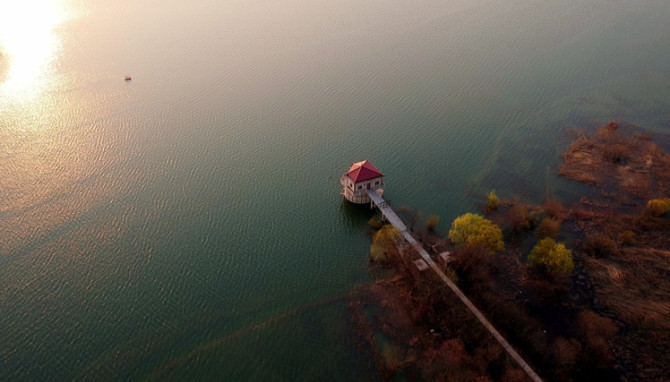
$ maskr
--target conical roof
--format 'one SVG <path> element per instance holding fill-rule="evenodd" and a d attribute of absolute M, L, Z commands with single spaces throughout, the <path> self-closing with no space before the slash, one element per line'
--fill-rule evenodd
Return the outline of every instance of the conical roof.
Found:
<path fill-rule="evenodd" d="M 352 164 L 346 175 L 355 183 L 360 182 L 371 179 L 384 176 L 380 171 L 367 160 L 358 162 Z"/>

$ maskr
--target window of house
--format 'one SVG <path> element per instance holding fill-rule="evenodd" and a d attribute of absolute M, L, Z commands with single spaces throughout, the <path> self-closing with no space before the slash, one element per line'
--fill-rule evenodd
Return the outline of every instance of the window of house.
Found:
<path fill-rule="evenodd" d="M 359 184 L 358 189 L 362 189 L 362 187 L 364 186 L 360 185 Z"/>
<path fill-rule="evenodd" d="M 375 181 L 375 185 L 379 185 L 379 181 Z"/>

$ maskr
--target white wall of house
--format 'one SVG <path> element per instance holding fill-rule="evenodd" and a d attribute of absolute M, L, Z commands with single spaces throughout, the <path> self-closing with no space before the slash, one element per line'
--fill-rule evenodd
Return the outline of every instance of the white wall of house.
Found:
<path fill-rule="evenodd" d="M 345 198 L 350 201 L 356 203 L 369 203 L 370 201 L 368 194 L 367 196 L 368 184 L 371 189 L 375 189 L 382 188 L 384 185 L 382 177 L 375 178 L 354 184 L 354 182 L 348 176 L 344 175 L 341 179 L 341 184 L 343 185 Z"/>
<path fill-rule="evenodd" d="M 381 177 L 377 177 L 379 178 L 375 178 L 361 182 L 355 184 L 355 193 L 365 193 L 368 188 L 368 184 L 369 185 L 370 189 L 375 189 L 380 187 L 383 186 L 383 181 Z M 352 184 L 351 180 L 349 180 L 349 184 Z"/>

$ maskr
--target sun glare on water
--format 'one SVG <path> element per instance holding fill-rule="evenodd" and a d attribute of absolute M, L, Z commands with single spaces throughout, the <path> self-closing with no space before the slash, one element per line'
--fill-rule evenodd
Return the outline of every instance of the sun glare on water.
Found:
<path fill-rule="evenodd" d="M 50 65 L 60 50 L 60 41 L 55 31 L 56 27 L 66 19 L 67 14 L 61 0 L 9 0 L 0 2 L 0 102 L 18 102 L 31 99 L 39 94 L 48 80 Z"/>

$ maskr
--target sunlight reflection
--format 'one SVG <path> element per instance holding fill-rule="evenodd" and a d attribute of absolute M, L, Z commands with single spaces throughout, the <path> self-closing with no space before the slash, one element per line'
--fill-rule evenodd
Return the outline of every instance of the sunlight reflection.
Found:
<path fill-rule="evenodd" d="M 18 1 L 0 1 L 0 59 L 2 63 L 0 69 L 5 72 L 0 74 L 0 96 L 6 101 L 12 102 L 29 100 L 37 95 L 47 82 L 50 65 L 60 48 L 60 41 L 55 31 L 56 26 L 65 21 L 67 14 L 61 0 L 22 0 Z"/>

